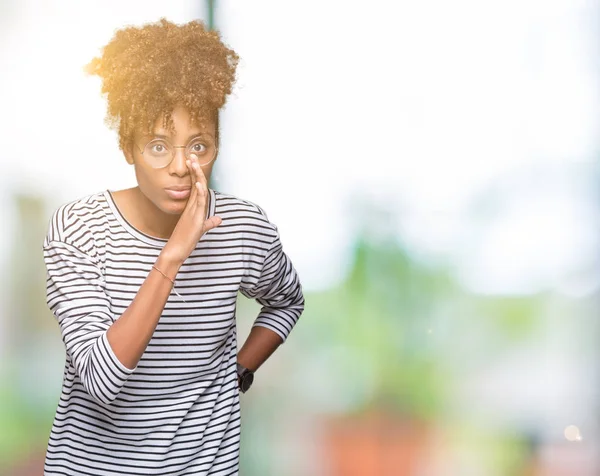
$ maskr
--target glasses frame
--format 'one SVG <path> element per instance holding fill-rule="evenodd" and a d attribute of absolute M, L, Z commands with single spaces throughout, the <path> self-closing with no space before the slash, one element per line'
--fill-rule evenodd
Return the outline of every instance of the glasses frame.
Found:
<path fill-rule="evenodd" d="M 197 139 L 203 136 L 196 136 L 189 141 L 186 145 L 182 146 L 173 145 L 168 139 L 164 138 L 156 138 L 152 139 L 145 143 L 143 150 L 134 142 L 140 153 L 147 164 L 152 168 L 157 170 L 162 169 L 167 167 L 171 164 L 175 157 L 176 151 L 174 150 L 172 156 L 170 160 L 166 165 L 159 167 L 155 167 L 149 162 L 147 158 L 144 154 L 144 151 L 148 145 L 152 142 L 157 141 L 163 141 L 169 144 L 173 149 L 187 149 L 190 144 Z M 216 159 L 219 150 L 217 142 L 215 140 L 215 150 L 213 158 L 209 161 L 203 164 L 200 164 L 200 166 L 204 166 L 208 165 Z M 191 157 L 189 157 L 184 153 L 187 159 L 191 160 Z"/>

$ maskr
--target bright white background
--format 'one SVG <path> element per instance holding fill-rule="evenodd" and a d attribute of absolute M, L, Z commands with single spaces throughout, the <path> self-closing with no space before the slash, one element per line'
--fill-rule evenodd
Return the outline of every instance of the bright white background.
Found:
<path fill-rule="evenodd" d="M 214 180 L 215 188 L 258 202 L 277 225 L 308 290 L 324 288 L 344 277 L 355 230 L 366 220 L 355 208 L 355 199 L 365 197 L 388 206 L 397 236 L 424 258 L 450 260 L 468 285 L 482 292 L 524 293 L 559 285 L 568 292 L 585 293 L 599 285 L 595 277 L 565 284 L 565 277 L 596 257 L 595 236 L 598 224 L 590 196 L 595 188 L 590 172 L 597 150 L 598 108 L 597 63 L 592 45 L 594 3 L 582 1 L 437 1 L 415 2 L 359 1 L 245 2 L 220 0 L 215 18 L 224 38 L 241 56 L 238 84 L 224 112 L 224 142 Z M 99 93 L 99 80 L 85 76 L 82 68 L 123 24 L 138 24 L 165 16 L 177 23 L 204 16 L 204 1 L 48 2 L 6 2 L 0 56 L 3 66 L 0 125 L 3 137 L 0 205 L 10 220 L 9 189 L 40 191 L 62 202 L 107 188 L 114 189 L 136 185 L 134 177 L 117 148 L 115 134 L 104 126 L 105 104 Z M 511 188 L 512 199 L 496 204 L 490 190 Z"/>
<path fill-rule="evenodd" d="M 292 258 L 307 292 L 328 288 L 345 278 L 357 230 L 374 222 L 389 228 L 420 260 L 448 264 L 470 290 L 488 294 L 518 295 L 553 289 L 576 298 L 589 296 L 600 288 L 598 233 L 598 163 L 599 97 L 598 2 L 590 0 L 464 0 L 388 1 L 308 0 L 293 2 L 219 0 L 216 20 L 226 42 L 241 55 L 238 83 L 223 113 L 222 146 L 214 177 L 214 188 L 257 202 L 278 226 L 285 249 Z M 0 208 L 6 233 L 0 235 L 0 265 L 7 263 L 15 222 L 11 192 L 38 193 L 50 197 L 50 207 L 99 191 L 135 186 L 135 177 L 116 146 L 116 134 L 104 126 L 105 106 L 97 79 L 84 76 L 83 67 L 120 27 L 165 18 L 178 22 L 204 17 L 204 1 L 8 1 L 0 5 L 0 36 L 1 88 Z M 492 419 L 530 412 L 532 421 L 552 414 L 551 430 L 573 424 L 591 427 L 590 409 L 597 399 L 588 381 L 596 370 L 588 356 L 580 352 L 579 340 L 588 330 L 559 311 L 535 345 L 502 359 L 465 388 L 464 406 L 469 406 L 471 397 L 486 403 Z M 364 215 L 361 200 L 373 201 L 388 211 L 377 216 Z M 9 276 L 4 273 L 0 301 L 6 303 Z M 0 318 L 0 354 L 8 320 Z M 540 364 L 539 355 L 552 355 Z"/>

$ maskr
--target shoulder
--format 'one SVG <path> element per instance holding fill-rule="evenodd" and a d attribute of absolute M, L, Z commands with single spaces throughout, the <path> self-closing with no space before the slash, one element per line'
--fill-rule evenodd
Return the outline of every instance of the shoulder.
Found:
<path fill-rule="evenodd" d="M 275 238 L 277 234 L 277 228 L 275 224 L 270 221 L 266 212 L 261 206 L 251 200 L 245 199 L 229 194 L 217 191 L 214 191 L 215 197 L 215 209 L 214 214 L 219 216 L 223 219 L 224 225 L 227 221 L 230 225 L 246 226 L 249 228 L 260 228 L 266 234 Z"/>
<path fill-rule="evenodd" d="M 267 223 L 269 222 L 268 216 L 263 208 L 254 202 L 229 194 L 217 191 L 215 191 L 215 214 L 222 214 L 234 216 L 245 217 Z"/>
<path fill-rule="evenodd" d="M 106 201 L 105 192 L 97 192 L 70 201 L 62 204 L 53 211 L 50 218 L 44 243 L 44 247 L 52 241 L 57 241 L 70 244 L 85 252 L 91 252 L 93 247 L 93 236 L 98 227 L 104 225 L 106 214 Z"/>

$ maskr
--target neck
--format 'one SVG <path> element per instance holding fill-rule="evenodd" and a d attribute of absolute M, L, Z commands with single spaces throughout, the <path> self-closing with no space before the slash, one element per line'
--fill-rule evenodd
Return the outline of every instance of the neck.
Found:
<path fill-rule="evenodd" d="M 142 193 L 138 186 L 130 190 L 132 193 L 133 210 L 135 210 L 135 218 L 138 228 L 145 233 L 156 238 L 169 239 L 173 231 L 179 220 L 180 215 L 174 215 L 165 213 L 158 208 Z"/>

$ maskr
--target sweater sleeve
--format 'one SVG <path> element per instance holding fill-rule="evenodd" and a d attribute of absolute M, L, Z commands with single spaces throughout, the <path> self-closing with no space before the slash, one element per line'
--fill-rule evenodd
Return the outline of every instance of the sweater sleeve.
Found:
<path fill-rule="evenodd" d="M 275 234 L 274 238 L 267 250 L 264 260 L 260 266 L 252 268 L 249 275 L 240 288 L 240 292 L 246 297 L 254 299 L 263 306 L 253 325 L 265 327 L 277 333 L 284 342 L 304 310 L 304 297 L 299 277 L 289 257 L 284 253 L 279 234 L 275 225 L 271 224 Z"/>
<path fill-rule="evenodd" d="M 68 359 L 73 365 L 80 380 L 90 396 L 100 403 L 109 404 L 116 398 L 124 384 L 135 369 L 129 369 L 120 362 L 114 353 L 107 339 L 107 330 L 114 321 L 109 305 L 109 298 L 105 291 L 105 282 L 103 274 L 94 259 L 71 243 L 54 239 L 49 234 L 44 242 L 43 248 L 47 279 L 46 284 L 46 295 L 47 305 L 57 319 Z"/>

